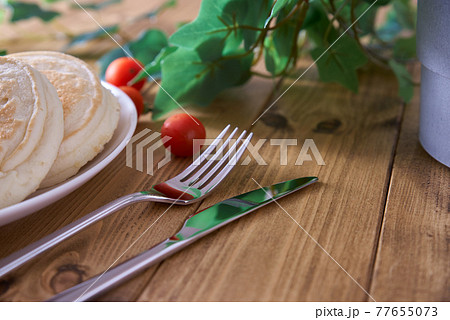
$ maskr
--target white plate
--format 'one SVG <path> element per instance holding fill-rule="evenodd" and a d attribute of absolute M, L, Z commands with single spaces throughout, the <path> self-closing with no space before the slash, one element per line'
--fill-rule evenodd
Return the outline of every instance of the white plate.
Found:
<path fill-rule="evenodd" d="M 118 88 L 102 81 L 103 85 L 108 89 L 117 97 L 121 107 L 118 125 L 111 140 L 105 146 L 104 150 L 84 166 L 80 170 L 76 175 L 64 182 L 52 187 L 36 191 L 23 201 L 0 210 L 0 226 L 7 224 L 31 214 L 51 204 L 67 195 L 81 186 L 92 178 L 110 163 L 125 147 L 131 138 L 135 130 L 137 123 L 137 116 L 135 106 L 129 97 Z"/>

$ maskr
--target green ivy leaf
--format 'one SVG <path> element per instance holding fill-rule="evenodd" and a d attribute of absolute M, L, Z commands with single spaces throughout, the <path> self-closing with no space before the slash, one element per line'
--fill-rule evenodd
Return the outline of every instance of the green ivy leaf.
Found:
<path fill-rule="evenodd" d="M 266 70 L 274 76 L 278 75 L 285 67 L 288 62 L 288 57 L 281 52 L 277 50 L 275 46 L 273 36 L 270 36 L 265 39 L 264 44 L 264 53 Z"/>
<path fill-rule="evenodd" d="M 240 0 L 246 3 L 247 8 L 247 14 L 243 15 L 242 14 L 238 15 L 234 11 L 238 25 L 248 25 L 256 27 L 261 29 L 264 27 L 267 17 L 270 13 L 270 10 L 272 6 L 273 0 Z M 247 49 L 251 48 L 260 33 L 260 31 L 244 29 L 242 31 L 244 42 L 244 48 Z"/>
<path fill-rule="evenodd" d="M 393 52 L 394 58 L 399 59 L 397 60 L 403 61 L 412 59 L 416 57 L 416 37 L 414 34 L 414 36 L 406 38 L 401 38 L 397 39 L 394 45 Z"/>
<path fill-rule="evenodd" d="M 355 12 L 355 16 L 360 18 L 358 22 L 358 26 L 361 30 L 360 37 L 362 37 L 375 32 L 375 22 L 377 14 L 377 10 L 376 9 L 372 7 L 371 9 L 367 10 L 369 6 L 366 4 L 362 3 L 356 7 Z"/>
<path fill-rule="evenodd" d="M 117 33 L 119 29 L 119 25 L 117 24 L 115 25 L 109 26 L 104 28 L 100 28 L 94 31 L 81 34 L 75 37 L 65 46 L 64 51 L 75 45 L 79 45 L 95 39 L 107 37 L 109 35 L 107 34 L 112 34 Z"/>
<path fill-rule="evenodd" d="M 276 76 L 286 69 L 288 64 L 289 64 L 292 52 L 292 45 L 297 39 L 297 34 L 295 34 L 296 26 L 299 13 L 276 29 L 268 36 L 266 38 L 264 42 L 264 52 L 266 69 L 273 75 Z M 285 8 L 278 16 L 278 20 L 283 20 L 290 12 L 291 8 Z"/>
<path fill-rule="evenodd" d="M 401 98 L 406 102 L 410 102 L 413 96 L 414 92 L 414 83 L 410 74 L 404 65 L 399 63 L 392 59 L 389 61 L 389 65 L 394 73 L 398 81 L 399 87 L 398 93 Z"/>
<path fill-rule="evenodd" d="M 153 61 L 156 56 L 158 55 L 162 48 L 166 47 L 168 44 L 167 36 L 161 31 L 156 29 L 151 29 L 142 33 L 135 41 L 131 41 L 128 45 L 133 56 L 135 58 L 145 65 Z"/>
<path fill-rule="evenodd" d="M 230 1 L 226 0 L 219 0 L 216 2 L 206 0 L 202 1 L 199 13 L 197 17 L 194 21 L 183 26 L 176 31 L 169 39 L 170 44 L 173 45 L 186 48 L 194 48 L 207 39 L 212 36 L 215 32 L 217 36 L 226 37 L 228 31 L 219 31 L 225 29 L 224 23 L 218 19 L 211 19 L 207 17 L 220 17 L 225 5 Z M 220 36 L 219 32 L 223 33 Z M 232 24 L 232 21 L 228 22 Z"/>
<path fill-rule="evenodd" d="M 374 31 L 375 25 L 375 20 L 377 13 L 375 6 L 381 6 L 387 4 L 390 0 L 383 2 L 380 0 L 372 7 L 368 9 L 373 1 L 372 0 L 368 1 L 360 2 L 355 5 L 354 14 L 355 18 L 359 18 L 357 26 L 361 31 L 359 34 L 360 38 Z M 341 11 L 340 17 L 345 19 L 345 21 L 351 21 L 351 5 L 345 5 Z M 340 1 L 335 4 L 338 8 L 342 5 L 344 1 Z"/>
<path fill-rule="evenodd" d="M 297 5 L 298 0 L 276 0 L 275 4 L 274 4 L 269 17 L 267 18 L 265 22 L 264 27 L 268 27 L 267 26 L 274 17 L 278 16 L 278 15 L 281 11 L 282 10 L 287 8 L 287 11 L 291 11 L 293 8 L 296 3 Z"/>
<path fill-rule="evenodd" d="M 311 56 L 316 62 L 319 72 L 320 79 L 325 82 L 338 82 L 352 91 L 356 93 L 358 90 L 358 80 L 356 70 L 367 63 L 367 58 L 354 39 L 347 35 L 343 35 L 336 43 L 336 44 L 327 51 L 328 47 L 319 46 L 311 51 Z M 325 52 L 321 58 L 319 59 L 320 55 Z"/>
<path fill-rule="evenodd" d="M 304 27 L 307 31 L 308 37 L 318 46 L 326 46 L 332 43 L 339 35 L 337 31 L 333 26 L 329 27 L 330 23 L 327 13 L 324 8 L 322 2 L 315 1 L 310 3 L 307 16 L 306 17 Z M 325 39 L 327 31 L 328 33 L 327 39 Z"/>
<path fill-rule="evenodd" d="M 187 48 L 180 47 L 174 52 L 167 56 L 162 63 L 162 81 L 161 85 L 165 90 L 160 89 L 155 100 L 153 112 L 153 117 L 155 120 L 171 110 L 178 108 L 178 104 L 172 100 L 174 99 L 182 105 L 188 104 L 207 105 L 214 99 L 216 95 L 225 89 L 242 83 L 243 79 L 248 78 L 253 57 L 253 55 L 249 54 L 240 58 L 235 58 L 223 59 L 219 55 L 215 61 L 203 61 L 199 54 L 196 50 Z M 213 38 L 208 46 L 217 46 L 223 44 L 218 40 Z M 233 54 L 239 54 L 238 51 Z"/>
<path fill-rule="evenodd" d="M 194 21 L 183 26 L 172 35 L 169 40 L 171 44 L 176 46 L 194 49 L 204 42 L 213 37 L 219 38 L 226 43 L 224 47 L 233 50 L 239 47 L 243 38 L 245 41 L 245 48 L 249 48 L 253 43 L 259 31 L 251 30 L 242 30 L 236 27 L 242 25 L 252 26 L 256 28 L 262 28 L 270 7 L 269 5 L 271 1 L 267 0 L 203 0 L 201 6 L 198 16 Z"/>
<path fill-rule="evenodd" d="M 155 79 L 160 79 L 161 77 L 161 65 L 166 57 L 177 50 L 179 48 L 177 47 L 164 47 L 151 63 L 147 64 L 144 69 L 146 71 L 141 71 L 135 78 L 131 80 L 131 84 L 138 82 L 143 79 L 148 77 L 148 75 Z"/>
<path fill-rule="evenodd" d="M 81 4 L 82 8 L 77 4 L 72 4 L 72 8 L 79 9 L 83 9 L 81 8 L 88 10 L 88 9 L 93 10 L 98 10 L 103 9 L 111 5 L 116 4 L 122 2 L 122 0 L 105 0 L 101 2 L 97 2 L 91 3 Z M 50 0 L 51 1 L 56 1 L 54 0 Z M 46 0 L 46 1 L 50 1 L 48 0 Z"/>
<path fill-rule="evenodd" d="M 10 0 L 5 3 L 12 10 L 11 22 L 15 22 L 21 20 L 29 19 L 30 18 L 37 17 L 46 22 L 51 20 L 60 15 L 60 13 L 55 11 L 47 10 L 42 9 L 40 6 L 34 3 L 28 3 L 17 1 L 12 1 Z"/>
<path fill-rule="evenodd" d="M 140 34 L 138 38 L 122 46 L 124 50 L 120 48 L 114 49 L 103 56 L 97 61 L 100 67 L 101 77 L 103 78 L 107 67 L 111 62 L 118 58 L 126 56 L 131 56 L 138 60 L 143 64 L 146 65 L 152 62 L 162 49 L 168 45 L 167 36 L 161 31 L 157 29 L 150 29 Z M 123 51 L 125 50 L 128 54 Z"/>

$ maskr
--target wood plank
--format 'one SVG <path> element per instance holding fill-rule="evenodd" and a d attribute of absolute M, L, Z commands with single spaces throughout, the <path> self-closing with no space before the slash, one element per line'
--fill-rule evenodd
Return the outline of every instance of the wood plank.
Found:
<path fill-rule="evenodd" d="M 397 97 L 395 80 L 390 74 L 372 71 L 361 76 L 360 95 L 352 94 L 338 85 L 317 83 L 317 73 L 312 70 L 300 82 L 292 87 L 287 93 L 252 129 L 255 134 L 254 143 L 260 138 L 292 138 L 300 140 L 298 147 L 290 146 L 287 165 L 279 165 L 279 146 L 264 145 L 260 153 L 267 160 L 268 166 L 259 166 L 253 161 L 229 180 L 228 187 L 206 199 L 201 206 L 203 208 L 226 198 L 258 187 L 252 178 L 262 185 L 266 185 L 302 176 L 317 175 L 321 182 L 278 202 L 315 239 L 367 290 L 369 284 L 386 194 L 402 105 Z M 140 297 L 140 301 L 363 301 L 367 298 L 363 290 L 304 233 L 276 204 L 272 204 L 217 231 L 163 262 Z M 296 167 L 295 162 L 305 138 L 313 138 L 326 163 L 324 167 L 313 161 Z"/>
<path fill-rule="evenodd" d="M 0 300 L 5 301 L 32 300 L 44 300 L 57 292 L 103 271 L 143 233 L 168 206 L 160 204 L 139 204 L 124 210 L 91 227 L 42 256 L 35 263 L 31 263 L 2 281 L 0 293 Z M 146 190 L 153 184 L 174 176 L 190 163 L 190 159 L 173 159 L 170 164 L 158 171 L 152 177 L 125 166 L 125 154 L 121 155 L 91 181 L 70 195 L 47 208 L 35 214 L 21 220 L 0 228 L 0 256 L 3 257 L 75 220 L 85 214 L 122 195 L 142 190 Z M 217 99 L 212 107 L 207 110 L 189 110 L 205 124 L 209 137 L 214 138 L 226 124 L 231 123 L 243 127 L 248 126 L 250 120 L 246 118 L 236 119 L 236 115 L 245 110 L 250 119 L 255 118 L 259 109 L 254 107 L 264 105 L 273 85 L 272 81 L 256 79 L 245 86 L 223 94 Z M 161 241 L 175 232 L 187 216 L 197 209 L 196 205 L 186 208 L 173 208 L 119 261 L 122 261 Z M 113 300 L 132 300 L 155 269 L 150 269 L 142 278 L 112 292 L 102 299 Z M 153 122 L 144 117 L 138 127 L 137 132 L 145 128 L 156 131 L 160 129 L 163 121 Z M 164 152 L 161 147 L 155 154 L 155 164 L 163 158 Z M 18 230 L 28 230 L 25 235 Z M 229 176 L 240 175 L 236 173 Z"/>
<path fill-rule="evenodd" d="M 0 281 L 0 300 L 43 300 L 66 287 L 89 277 L 107 267 L 134 239 L 134 228 L 140 230 L 155 220 L 157 214 L 150 212 L 163 210 L 166 206 L 141 204 L 119 213 L 113 218 L 102 222 L 40 258 L 37 264 L 32 263 L 16 273 Z M 167 179 L 158 173 L 153 178 L 125 166 L 125 157 L 123 152 L 118 158 L 96 177 L 77 191 L 46 209 L 24 219 L 0 228 L 0 256 L 3 257 L 52 232 L 104 204 L 124 194 L 146 189 L 155 182 Z M 58 48 L 50 35 L 48 41 L 31 42 L 19 41 L 2 37 L 2 44 L 12 44 L 7 47 L 9 52 L 25 50 L 53 50 Z M 92 29 L 93 21 L 82 12 L 77 10 L 76 14 L 64 16 L 65 22 L 77 32 L 83 32 L 82 27 Z M 150 4 L 146 1 L 141 1 L 142 6 L 133 1 L 133 5 L 128 4 L 127 17 L 155 8 L 165 1 L 159 0 Z M 200 1 L 185 1 L 179 1 L 184 8 L 183 19 L 193 19 L 197 13 Z M 20 30 L 30 24 L 36 26 L 32 29 L 35 35 L 47 34 L 47 26 L 35 20 L 16 24 L 11 29 Z M 169 15 L 163 13 L 163 26 L 170 32 L 181 18 L 179 14 Z M 177 159 L 165 173 L 168 177 L 185 167 L 188 161 Z M 162 122 L 150 123 L 147 116 L 138 126 L 138 132 L 144 128 L 159 129 Z M 155 243 L 166 237 L 177 228 L 176 224 L 163 229 L 167 234 L 158 235 L 155 231 Z M 112 250 L 119 237 L 125 247 Z M 91 260 L 115 257 L 99 265 Z M 164 152 L 160 149 L 155 156 L 156 160 L 162 158 Z M 179 208 L 182 218 L 186 213 L 186 209 Z M 100 245 L 99 251 L 91 250 L 87 244 L 95 248 Z M 123 17 L 123 7 L 118 9 Z M 104 240 L 104 235 L 110 236 L 109 240 Z M 107 226 L 108 231 L 104 232 L 103 225 Z M 172 209 L 174 216 L 179 211 Z M 129 253 L 133 256 L 139 251 Z M 91 266 L 95 266 L 91 274 Z M 62 44 L 65 40 L 56 42 Z M 162 225 L 167 223 L 161 220 Z M 189 210 L 195 210 L 194 206 Z M 3 35 L 13 35 L 9 33 Z"/>
<path fill-rule="evenodd" d="M 449 272 L 450 258 L 448 245 L 450 225 L 450 169 L 439 163 L 426 153 L 419 143 L 418 137 L 420 90 L 417 88 L 414 100 L 406 107 L 394 163 L 387 204 L 384 216 L 383 227 L 377 257 L 371 292 L 379 301 L 450 301 L 448 276 Z M 419 79 L 419 67 L 417 64 L 415 71 L 417 82 Z"/>
<path fill-rule="evenodd" d="M 272 81 L 261 79 L 254 79 L 244 86 L 240 88 L 231 89 L 219 96 L 207 110 L 198 110 L 188 109 L 190 113 L 198 117 L 205 126 L 209 137 L 214 138 L 228 123 L 243 128 L 249 125 L 249 119 L 244 117 L 236 119 L 236 114 L 243 112 L 247 113 L 251 118 L 256 116 L 258 109 L 253 106 L 260 106 L 266 103 L 267 96 L 271 94 L 273 87 Z M 99 298 L 100 301 L 135 301 L 159 267 L 159 265 L 150 269 L 129 282 Z M 155 228 L 161 228 L 167 237 L 172 235 L 182 224 L 187 217 L 198 209 L 198 204 L 191 208 L 185 208 L 184 213 L 174 214 L 172 208 L 167 214 L 171 216 L 167 218 L 172 227 L 169 228 L 165 225 L 155 225 Z M 190 160 L 177 159 L 173 160 L 182 162 L 174 168 L 170 167 L 164 167 L 160 170 L 164 173 L 158 181 L 162 181 L 175 175 L 185 167 L 190 164 Z M 226 179 L 220 187 L 217 193 L 221 193 L 232 187 L 240 173 L 238 172 L 232 172 Z M 162 240 L 158 238 L 154 242 L 152 237 L 142 248 L 134 252 L 136 253 L 141 252 L 145 248 L 149 248 L 154 244 Z M 139 235 L 140 230 L 135 232 L 136 236 Z M 161 122 L 156 125 L 160 128 Z M 173 166 L 172 162 L 168 165 Z"/>
<path fill-rule="evenodd" d="M 143 233 L 168 206 L 161 204 L 138 204 L 123 210 L 89 228 L 43 255 L 35 262 L 31 263 L 1 281 L 0 301 L 29 301 L 44 300 L 59 291 L 103 271 Z M 3 257 L 75 220 L 85 214 L 122 195 L 142 190 L 147 190 L 152 184 L 173 177 L 190 163 L 189 159 L 175 158 L 152 177 L 125 166 L 125 154 L 121 155 L 91 181 L 65 198 L 35 214 L 0 228 L 0 256 Z M 261 100 L 269 93 L 273 83 L 264 80 L 257 80 L 238 90 L 231 97 L 223 96 L 217 101 L 216 108 L 211 108 L 210 113 L 196 114 L 207 127 L 208 136 L 212 138 L 230 121 L 230 117 L 247 107 L 249 114 L 255 117 L 258 109 L 251 109 L 252 105 L 264 104 Z M 180 227 L 185 218 L 197 210 L 198 204 L 188 207 L 174 207 L 122 257 L 121 261 L 129 258 L 170 236 Z M 107 296 L 106 300 L 132 300 L 139 288 L 152 273 L 152 268 L 138 281 Z M 137 131 L 145 127 L 155 130 L 160 128 L 161 122 L 141 123 Z M 233 182 L 233 177 L 240 176 L 239 172 L 230 174 L 229 183 L 220 190 L 226 190 Z M 162 147 L 155 155 L 156 162 L 164 157 Z M 217 111 L 226 106 L 228 110 L 228 117 Z M 243 124 L 238 120 L 232 122 L 236 125 Z M 20 230 L 27 230 L 25 236 Z M 253 101 L 249 106 L 248 101 Z"/>

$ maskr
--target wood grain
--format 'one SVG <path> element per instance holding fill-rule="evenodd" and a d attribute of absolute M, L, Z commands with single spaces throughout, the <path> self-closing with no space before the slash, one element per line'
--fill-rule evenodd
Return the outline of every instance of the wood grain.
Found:
<path fill-rule="evenodd" d="M 252 127 L 252 123 L 293 80 L 285 80 L 276 93 L 272 92 L 278 82 L 255 78 L 243 87 L 229 90 L 220 95 L 208 109 L 188 109 L 206 125 L 208 137 L 214 138 L 227 123 L 255 132 L 254 143 L 261 139 L 268 139 L 259 151 L 267 165 L 259 165 L 249 153 L 251 162 L 234 170 L 217 191 L 203 202 L 189 207 L 173 207 L 166 213 L 167 205 L 142 203 L 125 209 L 84 231 L 15 272 L 0 280 L 0 301 L 32 301 L 45 300 L 54 294 L 103 271 L 114 263 L 124 261 L 173 234 L 189 214 L 229 197 L 258 187 L 302 176 L 317 175 L 320 182 L 279 201 L 280 206 L 272 204 L 219 230 L 101 297 L 99 301 L 371 301 L 366 291 L 378 301 L 403 300 L 448 301 L 450 177 L 449 169 L 437 163 L 422 150 L 417 139 L 418 97 L 405 109 L 397 97 L 396 82 L 391 74 L 370 69 L 361 75 L 360 93 L 355 95 L 337 85 L 319 83 L 314 67 L 296 84 Z M 70 195 L 33 215 L 0 228 L 0 257 L 4 257 L 122 195 L 149 188 L 153 184 L 174 176 L 190 163 L 190 159 L 175 159 L 151 176 L 125 166 L 125 154 L 122 154 L 93 179 Z M 55 23 L 43 24 L 34 19 L 11 26 L 2 25 L 0 48 L 13 52 L 27 50 L 60 50 L 68 40 L 61 33 L 74 34 L 97 29 L 97 25 L 82 11 L 68 8 L 62 2 L 57 5 L 69 13 Z M 159 27 L 171 34 L 178 22 L 192 20 L 197 13 L 201 0 L 179 0 L 178 8 L 166 11 L 155 20 L 129 23 L 133 17 L 158 7 L 163 1 L 126 0 L 92 15 L 105 26 L 121 21 L 121 44 L 148 27 Z M 100 55 L 116 45 L 110 40 L 104 39 L 69 50 L 92 64 Z M 295 162 L 305 139 L 313 139 L 325 162 L 325 167 L 310 160 L 298 166 Z M 297 139 L 297 146 L 287 146 L 287 164 L 281 165 L 280 146 L 270 143 L 270 139 Z M 136 133 L 145 128 L 158 132 L 163 122 L 153 122 L 146 116 L 141 118 Z M 146 89 L 146 101 L 153 101 L 156 87 Z M 154 156 L 154 167 L 164 153 L 161 148 Z M 304 70 L 311 62 L 302 60 L 300 67 Z"/>
<path fill-rule="evenodd" d="M 321 182 L 278 202 L 309 233 L 311 238 L 275 203 L 225 227 L 163 262 L 140 297 L 142 301 L 365 301 L 368 295 L 316 244 L 315 239 L 363 288 L 368 289 L 390 171 L 402 106 L 396 95 L 393 76 L 374 72 L 363 76 L 359 95 L 352 94 L 336 85 L 318 83 L 316 73 L 312 72 L 296 85 L 252 128 L 256 140 L 262 138 L 299 139 L 299 146 L 289 146 L 287 165 L 280 165 L 279 146 L 271 146 L 268 141 L 260 151 L 268 166 L 257 166 L 254 160 L 235 178 L 227 179 L 228 188 L 206 199 L 200 207 L 203 208 L 223 199 L 259 187 L 252 179 L 263 185 L 303 176 L 317 175 Z M 326 162 L 326 166 L 319 166 L 313 161 L 300 166 L 294 164 L 306 137 L 313 139 Z M 380 82 L 385 87 L 374 90 Z M 280 92 L 291 83 L 286 82 Z"/>
<path fill-rule="evenodd" d="M 406 107 L 398 146 L 396 153 L 383 224 L 372 287 L 373 294 L 379 301 L 450 301 L 450 290 L 449 275 L 450 257 L 448 244 L 450 239 L 450 169 L 439 163 L 426 153 L 418 141 L 419 105 L 419 92 L 418 88 L 415 97 L 412 103 Z M 415 75 L 418 80 L 419 71 L 418 65 L 415 69 Z"/>
<path fill-rule="evenodd" d="M 78 237 L 70 240 L 39 258 L 36 264 L 32 263 L 4 279 L 0 283 L 0 300 L 42 300 L 65 288 L 104 270 L 127 248 L 142 231 L 156 219 L 158 213 L 168 206 L 140 204 L 127 209 L 81 233 Z M 123 153 L 96 177 L 80 189 L 51 206 L 29 217 L 0 228 L 1 256 L 5 256 L 69 223 L 104 204 L 122 195 L 140 190 L 145 190 L 157 181 L 162 181 L 180 171 L 190 161 L 178 159 L 171 164 L 170 169 L 164 170 L 165 176 L 161 176 L 161 171 L 152 177 L 125 166 L 125 157 Z M 20 30 L 30 24 L 36 25 L 37 35 L 47 35 L 51 40 L 32 42 L 17 42 L 17 46 L 7 46 L 9 52 L 24 50 L 57 50 L 64 41 L 59 42 L 55 47 L 51 35 L 47 34 L 47 25 L 39 25 L 35 20 L 21 24 L 14 25 Z M 80 32 L 96 28 L 95 22 L 81 12 L 77 11 L 64 17 L 65 23 Z M 124 20 L 155 8 L 165 1 L 159 0 L 150 2 L 142 1 L 141 6 L 135 0 L 131 6 L 129 1 L 125 16 L 123 16 L 123 7 L 110 9 L 119 12 Z M 148 241 L 135 251 L 128 254 L 129 257 L 172 234 L 178 227 L 173 218 L 167 221 L 161 219 L 162 226 L 168 223 L 173 227 L 162 227 L 163 233 L 153 232 L 154 242 Z M 178 1 L 184 9 L 182 13 L 183 19 L 194 19 L 201 1 L 185 1 Z M 162 14 L 157 21 L 169 32 L 173 31 L 177 22 L 181 20 L 179 12 L 172 15 Z M 147 128 L 158 130 L 162 123 L 149 123 L 148 117 L 139 124 L 137 131 Z M 180 221 L 196 207 L 187 209 L 183 208 L 171 209 L 171 214 L 180 216 Z M 163 157 L 163 150 L 158 150 L 155 156 L 155 162 Z M 15 40 L 9 41 L 7 37 L 2 39 L 2 44 L 16 44 Z M 95 47 L 95 43 L 90 43 L 86 50 L 90 52 Z M 134 26 L 128 33 L 140 31 Z M 124 245 L 122 247 L 114 245 L 118 241 Z M 97 259 L 104 263 L 90 263 Z M 26 49 L 20 46 L 27 43 Z M 26 230 L 25 234 L 17 230 Z M 149 25 L 142 25 L 141 28 L 145 28 Z M 91 248 L 99 248 L 98 252 Z M 200 118 L 207 124 L 206 119 Z M 103 46 L 103 50 L 109 46 Z"/>
<path fill-rule="evenodd" d="M 88 229 L 42 256 L 35 263 L 31 263 L 1 281 L 0 300 L 25 300 L 29 301 L 42 300 L 68 287 L 103 271 L 108 267 L 167 209 L 168 205 L 148 204 L 139 204 L 124 210 Z M 34 215 L 0 228 L 0 256 L 3 257 L 50 233 L 108 202 L 128 193 L 149 189 L 152 184 L 163 181 L 177 174 L 190 163 L 190 159 L 173 159 L 170 164 L 150 176 L 125 166 L 125 154 L 121 155 L 91 181 L 70 195 Z M 269 80 L 256 79 L 244 86 L 220 95 L 209 110 L 197 109 L 189 109 L 189 112 L 199 117 L 207 128 L 208 138 L 213 138 L 229 123 L 243 127 L 248 126 L 247 118 L 236 119 L 235 115 L 245 108 L 251 118 L 255 118 L 259 109 L 266 101 L 267 96 L 271 94 L 274 83 Z M 173 234 L 181 225 L 185 218 L 197 210 L 198 204 L 185 208 L 172 208 L 122 258 L 119 262 L 139 253 Z M 102 298 L 109 300 L 133 300 L 156 268 L 151 269 L 140 278 L 113 292 Z M 157 131 L 161 128 L 162 122 L 150 122 L 148 116 L 141 119 L 136 132 L 146 128 Z M 189 5 L 184 7 L 183 19 L 195 17 L 198 8 L 199 0 L 194 7 L 192 0 Z M 161 147 L 154 155 L 154 166 L 163 158 L 164 152 Z M 154 91 L 150 90 L 146 98 L 151 102 Z M 28 230 L 25 235 L 17 230 Z"/>

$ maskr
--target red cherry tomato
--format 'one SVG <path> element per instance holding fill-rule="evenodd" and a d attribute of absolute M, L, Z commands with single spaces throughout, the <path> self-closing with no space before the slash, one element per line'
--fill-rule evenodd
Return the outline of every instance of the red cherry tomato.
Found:
<path fill-rule="evenodd" d="M 138 117 L 143 113 L 144 109 L 144 103 L 143 98 L 141 94 L 138 90 L 133 87 L 125 86 L 121 86 L 120 89 L 128 95 L 135 105 L 137 111 Z"/>
<path fill-rule="evenodd" d="M 185 157 L 192 156 L 194 152 L 194 139 L 196 144 L 200 144 L 199 147 L 203 144 L 206 134 L 203 124 L 196 118 L 184 113 L 180 113 L 172 116 L 165 120 L 161 130 L 161 134 L 162 138 L 166 136 L 172 138 L 163 144 L 167 149 L 170 145 L 170 150 L 175 156 Z"/>
<path fill-rule="evenodd" d="M 118 87 L 123 86 L 127 86 L 129 81 L 133 79 L 142 69 L 143 65 L 138 61 L 134 59 L 127 57 L 122 57 L 113 61 L 108 67 L 105 74 L 105 80 L 110 83 Z M 147 79 L 144 79 L 131 86 L 138 90 L 141 90 Z"/>

